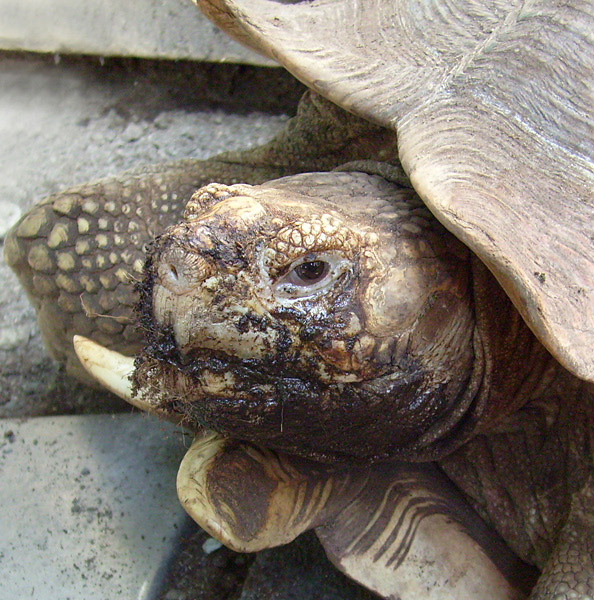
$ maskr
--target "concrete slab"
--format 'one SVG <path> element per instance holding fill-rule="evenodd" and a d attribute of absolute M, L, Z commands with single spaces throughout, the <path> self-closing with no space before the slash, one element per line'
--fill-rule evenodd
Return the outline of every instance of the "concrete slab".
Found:
<path fill-rule="evenodd" d="M 99 600 L 112 599 L 149 600 L 157 597 L 167 567 L 176 550 L 181 530 L 187 521 L 175 494 L 175 477 L 184 446 L 180 429 L 139 414 L 129 415 L 100 415 L 0 421 L 0 470 L 2 481 L 0 489 L 0 600 L 32 598 L 39 600 Z"/>
<path fill-rule="evenodd" d="M 233 62 L 261 65 L 274 65 L 273 61 L 263 57 L 231 40 L 206 19 L 190 0 L 136 0 L 132 2 L 122 2 L 118 0 L 88 0 L 82 3 L 66 0 L 0 0 L 0 49 L 67 53 L 95 54 L 105 56 L 135 56 L 149 58 L 191 59 L 218 62 Z"/>

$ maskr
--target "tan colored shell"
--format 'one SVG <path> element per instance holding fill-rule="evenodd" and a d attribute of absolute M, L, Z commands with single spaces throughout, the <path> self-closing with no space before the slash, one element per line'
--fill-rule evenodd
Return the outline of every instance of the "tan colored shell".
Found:
<path fill-rule="evenodd" d="M 197 0 L 198 5 L 229 34 L 276 59 L 303 82 L 342 107 L 398 132 L 400 160 L 419 194 L 444 225 L 469 246 L 489 266 L 537 336 L 565 367 L 583 379 L 594 380 L 594 172 L 594 42 L 594 4 L 577 0 L 553 7 L 550 2 L 477 2 L 459 3 L 355 0 L 286 3 L 269 0 Z"/>

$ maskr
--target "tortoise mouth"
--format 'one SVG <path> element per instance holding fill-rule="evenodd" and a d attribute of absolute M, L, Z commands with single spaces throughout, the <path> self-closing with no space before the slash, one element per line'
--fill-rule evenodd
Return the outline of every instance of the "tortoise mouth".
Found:
<path fill-rule="evenodd" d="M 265 360 L 257 358 L 242 358 L 223 350 L 206 347 L 194 346 L 187 352 L 181 351 L 171 328 L 166 328 L 152 334 L 152 340 L 147 343 L 135 361 L 136 371 L 134 377 L 136 386 L 142 387 L 146 380 L 145 372 L 147 363 L 151 365 L 156 361 L 166 369 L 179 374 L 185 378 L 190 378 L 198 390 L 210 390 L 209 382 L 214 377 L 220 377 L 226 374 L 234 379 L 233 389 L 229 391 L 235 394 L 244 392 L 253 386 L 261 385 L 281 378 L 278 373 L 298 372 L 298 358 L 281 352 L 270 355 Z M 179 388 L 173 381 L 171 389 Z M 184 389 L 185 394 L 191 393 L 191 389 Z M 299 379 L 299 373 L 294 376 Z"/>
<path fill-rule="evenodd" d="M 176 352 L 165 357 L 146 348 L 134 361 L 134 370 L 132 376 L 133 394 L 137 394 L 159 396 L 161 405 L 190 418 L 190 426 L 195 417 L 198 424 L 202 425 L 201 411 L 207 412 L 208 404 L 224 401 L 231 401 L 241 408 L 243 404 L 249 404 L 249 409 L 256 410 L 261 402 L 269 408 L 274 404 L 276 397 L 275 391 L 287 378 L 277 375 L 282 371 L 282 365 L 276 364 L 274 360 L 268 361 L 246 360 L 218 351 L 197 348 L 187 355 L 181 355 Z M 291 380 L 307 383 L 297 377 L 292 377 Z"/>
<path fill-rule="evenodd" d="M 134 362 L 135 367 L 132 375 L 133 395 L 158 399 L 157 406 L 160 413 L 179 421 L 192 430 L 210 429 L 227 436 L 304 456 L 327 460 L 326 453 L 316 450 L 316 436 L 311 436 L 311 422 L 316 410 L 320 411 L 320 399 L 327 395 L 329 387 L 308 379 L 292 376 L 278 375 L 284 372 L 281 366 L 268 363 L 262 366 L 261 361 L 243 360 L 236 357 L 199 349 L 183 360 L 164 360 L 145 351 Z"/>
<path fill-rule="evenodd" d="M 353 393 L 351 386 L 319 386 L 310 381 L 278 376 L 264 384 L 261 375 L 235 359 L 230 358 L 228 364 L 237 370 L 238 364 L 246 371 L 255 374 L 251 383 L 234 384 L 232 371 L 189 373 L 175 365 L 144 354 L 134 359 L 106 349 L 89 340 L 77 337 L 75 347 L 81 361 L 90 374 L 106 387 L 136 407 L 181 424 L 194 431 L 213 430 L 227 437 L 245 441 L 324 463 L 349 464 L 385 459 L 378 451 L 377 441 L 369 437 L 369 423 L 364 423 L 364 416 L 369 408 L 369 398 Z M 185 370 L 197 370 L 195 365 Z M 386 440 L 383 432 L 379 437 Z M 377 410 L 385 412 L 380 405 Z"/>
<path fill-rule="evenodd" d="M 199 351 L 192 362 L 180 365 L 172 354 L 167 360 L 144 352 L 136 359 L 127 358 L 86 341 L 109 358 L 87 356 L 80 342 L 76 342 L 78 355 L 90 373 L 104 385 L 137 407 L 182 424 L 193 431 L 213 430 L 225 436 L 319 462 L 352 465 L 397 459 L 412 460 L 430 460 L 449 452 L 462 441 L 456 436 L 449 440 L 461 417 L 452 398 L 441 388 L 426 389 L 426 373 L 413 367 L 404 372 L 369 382 L 325 385 L 315 380 L 282 375 L 263 375 L 258 366 L 234 357 L 216 356 Z"/>
<path fill-rule="evenodd" d="M 213 369 L 200 371 L 197 362 L 184 366 L 143 353 L 137 358 L 127 357 L 80 336 L 75 336 L 74 345 L 80 360 L 91 375 L 107 388 L 136 407 L 183 425 L 194 432 L 209 429 L 233 438 L 252 442 L 323 462 L 352 462 L 354 458 L 342 446 L 342 438 L 335 438 L 335 427 L 323 427 L 326 435 L 321 438 L 312 432 L 312 416 L 315 410 L 320 410 L 319 398 L 322 393 L 315 384 L 298 378 L 266 377 L 266 384 L 261 373 L 245 362 L 232 357 L 213 359 L 209 356 L 202 365 Z M 242 375 L 248 375 L 253 379 L 236 382 L 234 378 L 240 370 Z M 338 446 L 330 452 L 328 446 Z"/>

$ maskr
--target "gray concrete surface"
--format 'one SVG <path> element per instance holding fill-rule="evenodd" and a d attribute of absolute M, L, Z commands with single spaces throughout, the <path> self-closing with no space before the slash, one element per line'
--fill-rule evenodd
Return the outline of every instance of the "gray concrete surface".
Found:
<path fill-rule="evenodd" d="M 0 421 L 0 471 L 3 475 L 0 490 L 0 600 L 16 600 L 30 598 L 41 600 L 94 599 L 149 600 L 159 597 L 168 567 L 187 519 L 177 500 L 174 483 L 179 462 L 185 450 L 181 430 L 140 414 L 35 418 L 25 421 L 7 419 Z"/>
<path fill-rule="evenodd" d="M 244 63 L 262 65 L 275 63 L 243 47 L 226 36 L 205 18 L 190 0 L 136 0 L 132 2 L 124 2 L 117 0 L 88 0 L 84 2 L 74 2 L 70 0 L 0 0 L 0 49 L 65 53 L 94 54 L 105 56 L 132 56 L 152 58 L 194 59 L 206 61 Z"/>

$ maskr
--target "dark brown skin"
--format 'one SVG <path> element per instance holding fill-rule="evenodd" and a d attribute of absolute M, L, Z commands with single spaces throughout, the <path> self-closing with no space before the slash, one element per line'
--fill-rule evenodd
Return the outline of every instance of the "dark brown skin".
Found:
<path fill-rule="evenodd" d="M 482 423 L 475 437 L 454 453 L 441 460 L 440 465 L 448 475 L 472 500 L 472 504 L 485 519 L 495 527 L 518 554 L 529 562 L 545 569 L 573 505 L 584 506 L 579 496 L 591 488 L 593 461 L 594 386 L 572 376 L 547 353 L 525 325 L 506 296 L 485 268 L 475 261 L 473 270 L 475 306 L 478 329 L 483 340 L 485 371 L 483 383 L 490 390 Z M 592 563 L 589 559 L 579 564 L 584 573 L 592 573 Z M 585 549 L 575 550 L 587 557 Z M 497 417 L 497 410 L 504 412 L 502 417 Z"/>

